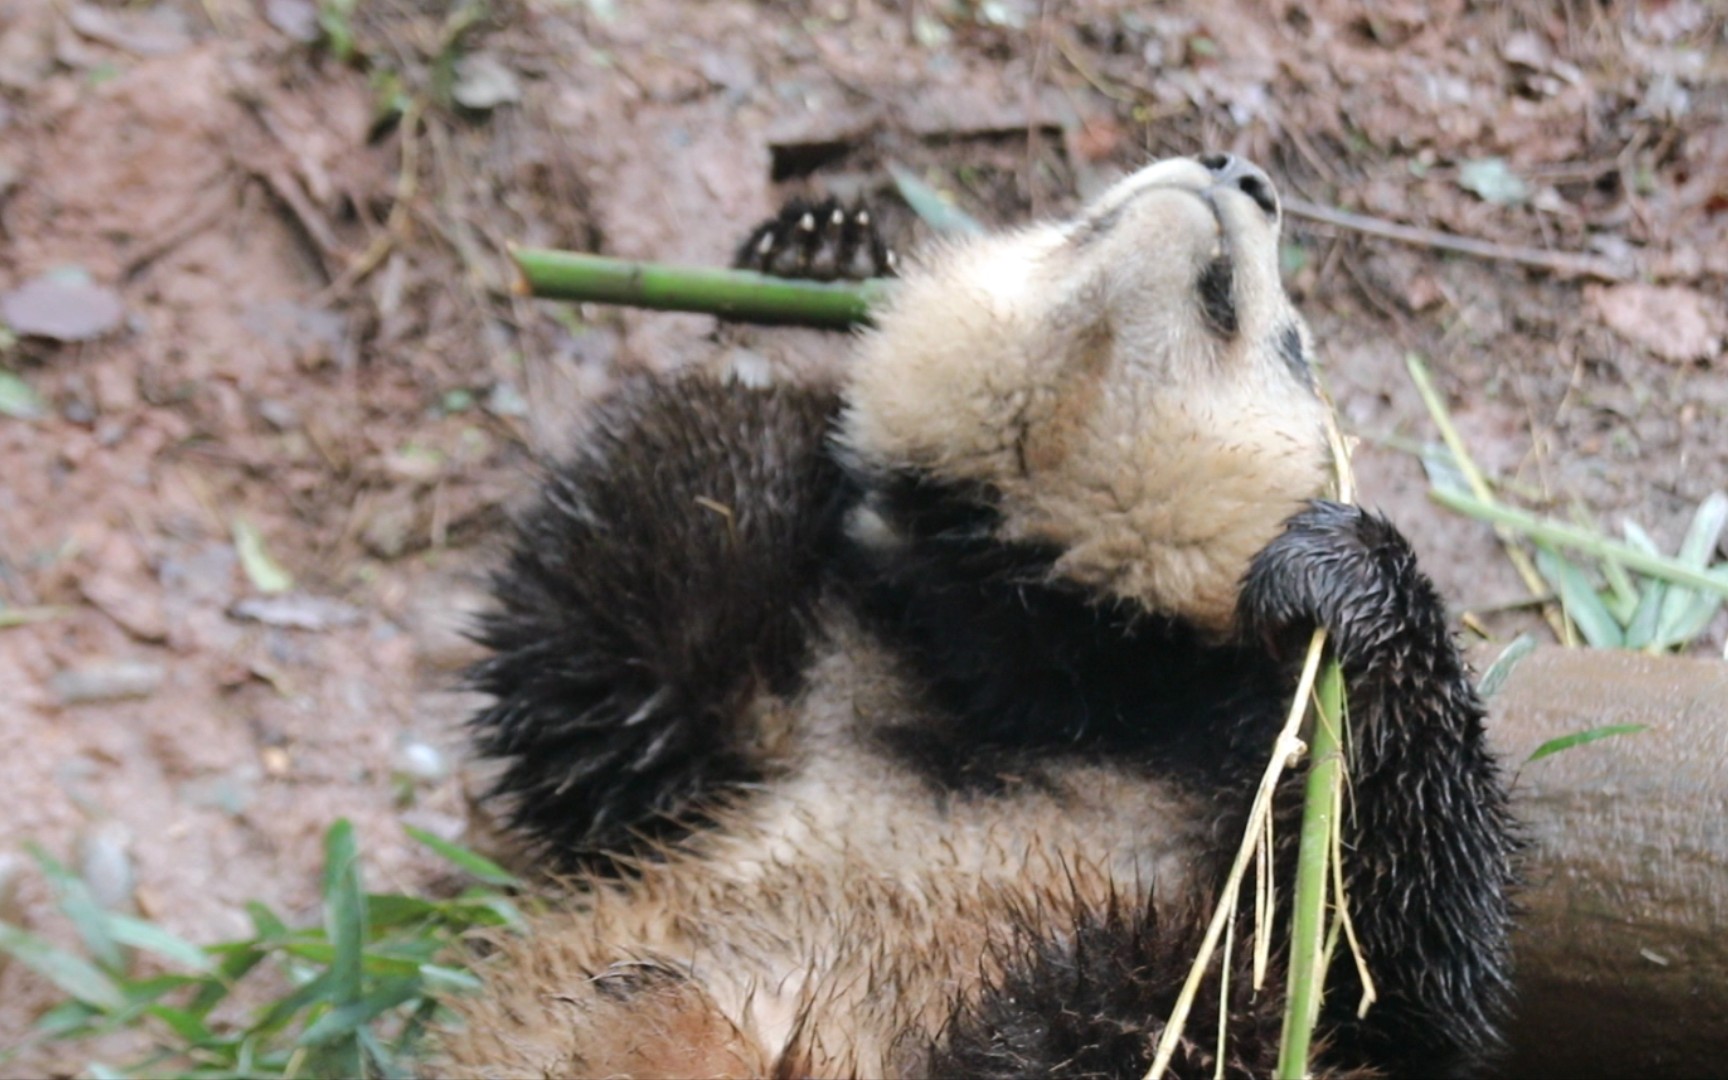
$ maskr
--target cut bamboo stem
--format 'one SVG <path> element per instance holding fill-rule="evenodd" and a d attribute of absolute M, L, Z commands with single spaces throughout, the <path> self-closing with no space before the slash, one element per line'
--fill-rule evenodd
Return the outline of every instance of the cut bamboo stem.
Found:
<path fill-rule="evenodd" d="M 661 310 L 712 314 L 747 321 L 787 323 L 820 327 L 846 327 L 867 321 L 871 308 L 880 303 L 891 286 L 890 279 L 826 283 L 780 278 L 749 271 L 617 259 L 598 255 L 544 249 L 512 248 L 511 253 L 521 275 L 516 291 L 541 298 L 625 305 Z"/>

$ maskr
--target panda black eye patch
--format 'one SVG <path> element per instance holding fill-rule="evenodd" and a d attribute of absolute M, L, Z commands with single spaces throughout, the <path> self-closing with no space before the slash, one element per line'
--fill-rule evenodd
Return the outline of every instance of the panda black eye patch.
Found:
<path fill-rule="evenodd" d="M 1224 255 L 1211 260 L 1202 270 L 1196 283 L 1202 314 L 1208 326 L 1223 337 L 1234 338 L 1240 329 L 1234 293 L 1234 269 L 1230 256 Z"/>

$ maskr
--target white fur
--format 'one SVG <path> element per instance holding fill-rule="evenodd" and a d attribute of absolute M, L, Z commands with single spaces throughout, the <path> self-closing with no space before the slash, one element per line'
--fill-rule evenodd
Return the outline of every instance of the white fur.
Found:
<path fill-rule="evenodd" d="M 938 253 L 906 279 L 862 347 L 848 384 L 844 439 L 865 462 L 924 470 L 942 479 L 986 483 L 1002 495 L 1008 539 L 1045 542 L 1064 550 L 1057 571 L 1087 585 L 1221 632 L 1229 627 L 1238 582 L 1249 561 L 1301 502 L 1320 493 L 1327 473 L 1322 404 L 1277 354 L 1278 334 L 1299 321 L 1278 283 L 1278 228 L 1245 193 L 1219 185 L 1199 163 L 1183 159 L 1157 164 L 1118 183 L 1077 221 L 987 238 Z M 1235 269 L 1239 332 L 1228 339 L 1206 326 L 1196 288 L 1201 269 L 1221 252 L 1229 252 Z"/>

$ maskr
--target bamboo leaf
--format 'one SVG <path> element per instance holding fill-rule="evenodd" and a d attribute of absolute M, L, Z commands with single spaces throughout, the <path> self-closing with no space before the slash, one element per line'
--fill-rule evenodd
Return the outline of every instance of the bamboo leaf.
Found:
<path fill-rule="evenodd" d="M 1708 601 L 1709 594 L 1687 589 L 1671 589 L 1663 601 L 1656 632 L 1649 646 L 1657 651 L 1685 643 L 1708 623 L 1720 601 L 1718 596 L 1714 604 Z M 1703 571 L 1707 565 L 1728 518 L 1728 495 L 1716 491 L 1705 499 L 1697 509 L 1676 557 L 1677 563 Z M 1680 633 L 1683 624 L 1697 624 L 1700 629 L 1692 634 Z M 1699 620 L 1700 601 L 1710 604 Z"/>
<path fill-rule="evenodd" d="M 1728 595 L 1728 580 L 1720 580 L 1693 568 L 1681 565 L 1674 560 L 1650 555 L 1629 544 L 1618 543 L 1585 529 L 1537 516 L 1499 504 L 1485 503 L 1478 499 L 1431 487 L 1429 494 L 1432 500 L 1466 515 L 1495 524 L 1506 526 L 1531 538 L 1551 545 L 1580 550 L 1601 559 L 1613 558 L 1621 562 L 1625 567 L 1669 582 Z"/>
<path fill-rule="evenodd" d="M 384 931 L 398 928 L 441 915 L 443 910 L 439 903 L 418 897 L 395 894 L 368 894 L 367 899 L 368 932 L 373 938 Z"/>
<path fill-rule="evenodd" d="M 0 370 L 0 414 L 19 420 L 36 420 L 46 415 L 48 411 L 41 398 L 29 384 L 12 372 Z"/>
<path fill-rule="evenodd" d="M 1588 643 L 1595 648 L 1623 648 L 1625 643 L 1622 628 L 1609 611 L 1596 590 L 1578 567 L 1547 545 L 1538 544 L 1536 556 L 1536 567 L 1559 595 L 1567 614 L 1576 624 Z"/>
<path fill-rule="evenodd" d="M 1497 695 L 1512 672 L 1521 661 L 1536 649 L 1536 641 L 1529 633 L 1521 634 L 1505 647 L 1483 675 L 1478 683 L 1478 693 L 1482 699 L 1487 700 Z"/>
<path fill-rule="evenodd" d="M 233 523 L 233 539 L 238 558 L 249 582 L 259 593 L 272 594 L 286 592 L 293 587 L 293 577 L 270 557 L 266 549 L 261 533 L 244 518 L 236 518 Z"/>
<path fill-rule="evenodd" d="M 1689 644 L 1706 630 L 1723 604 L 1723 598 L 1717 595 L 1697 594 L 1689 608 L 1683 612 L 1667 630 L 1659 632 L 1657 643 L 1663 648 Z M 1708 572 L 1728 583 L 1728 563 Z"/>
<path fill-rule="evenodd" d="M 982 235 L 986 230 L 979 222 L 909 170 L 899 165 L 889 165 L 889 171 L 901 196 L 918 217 L 938 233 L 962 236 Z"/>
<path fill-rule="evenodd" d="M 1670 586 L 1658 579 L 1647 582 L 1632 617 L 1626 624 L 1626 646 L 1632 649 L 1645 649 L 1655 640 L 1664 599 Z M 1622 531 L 1629 545 L 1650 557 L 1663 558 L 1661 550 L 1643 528 L 1629 518 L 1622 521 Z"/>
<path fill-rule="evenodd" d="M 1429 442 L 1421 445 L 1420 460 L 1431 486 L 1451 491 L 1469 494 L 1472 490 L 1470 480 L 1466 472 L 1458 463 L 1456 458 L 1445 445 Z"/>

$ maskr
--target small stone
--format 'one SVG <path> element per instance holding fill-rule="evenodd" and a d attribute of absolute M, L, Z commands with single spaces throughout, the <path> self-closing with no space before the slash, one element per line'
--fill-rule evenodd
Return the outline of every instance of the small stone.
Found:
<path fill-rule="evenodd" d="M 273 779 L 282 779 L 290 773 L 292 764 L 291 756 L 284 748 L 277 746 L 264 747 L 260 754 L 260 758 L 265 775 Z"/>
<path fill-rule="evenodd" d="M 434 746 L 421 740 L 410 737 L 405 739 L 398 745 L 393 764 L 394 772 L 399 776 L 421 783 L 434 783 L 449 775 L 449 765 L 443 754 Z"/>
<path fill-rule="evenodd" d="M 22 857 L 11 853 L 0 852 L 0 922 L 18 926 L 22 921 L 23 912 L 20 894 L 20 884 L 24 877 L 25 861 Z M 4 975 L 10 959 L 9 954 L 0 951 L 0 976 Z"/>
<path fill-rule="evenodd" d="M 76 850 L 78 872 L 98 904 L 106 910 L 128 913 L 136 911 L 135 895 L 136 874 L 131 852 L 133 837 L 131 830 L 121 821 L 107 820 L 92 824 L 78 835 Z"/>
<path fill-rule="evenodd" d="M 0 852 L 0 921 L 15 924 L 21 922 L 22 908 L 20 897 L 20 884 L 24 877 L 25 861 L 22 857 L 12 853 Z M 1 964 L 5 957 L 0 957 Z"/>
<path fill-rule="evenodd" d="M 233 605 L 231 612 L 237 618 L 253 620 L 271 626 L 318 632 L 357 624 L 363 616 L 358 608 L 337 600 L 300 593 L 291 593 L 275 596 L 246 598 Z"/>
<path fill-rule="evenodd" d="M 265 0 L 263 10 L 266 20 L 276 29 L 292 40 L 306 44 L 316 42 L 320 36 L 319 15 L 317 7 L 311 0 Z"/>
<path fill-rule="evenodd" d="M 503 418 L 518 418 L 527 417 L 529 410 L 528 403 L 514 383 L 508 380 L 501 380 L 492 387 L 486 398 L 484 407 L 490 414 Z"/>
<path fill-rule="evenodd" d="M 225 773 L 216 774 L 189 781 L 179 786 L 179 795 L 188 804 L 217 810 L 231 817 L 238 817 L 244 813 L 255 797 L 255 782 L 263 769 L 257 766 L 243 766 Z"/>
<path fill-rule="evenodd" d="M 114 290 L 98 285 L 76 272 L 42 276 L 0 296 L 0 319 L 16 334 L 66 342 L 90 341 L 99 338 L 120 326 L 126 314 L 123 302 Z"/>
<path fill-rule="evenodd" d="M 62 705 L 71 705 L 149 697 L 158 688 L 164 677 L 164 669 L 159 664 L 132 660 L 107 660 L 90 662 L 60 671 L 52 678 L 52 688 Z"/>
<path fill-rule="evenodd" d="M 522 93 L 518 77 L 494 55 L 486 52 L 466 54 L 458 60 L 455 66 L 455 82 L 452 88 L 452 96 L 456 102 L 466 108 L 481 111 L 489 110 L 519 101 Z"/>

